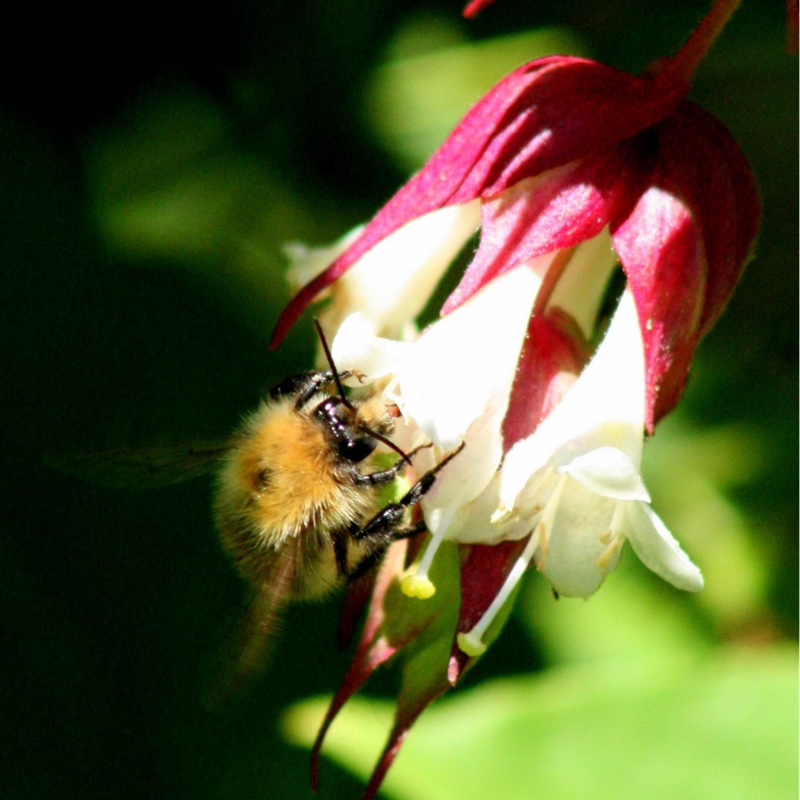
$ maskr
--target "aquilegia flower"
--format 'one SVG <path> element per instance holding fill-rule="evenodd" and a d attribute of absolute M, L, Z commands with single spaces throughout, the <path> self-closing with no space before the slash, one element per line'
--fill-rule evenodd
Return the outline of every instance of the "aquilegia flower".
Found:
<path fill-rule="evenodd" d="M 319 736 L 314 759 L 332 717 L 375 668 L 403 650 L 404 672 L 396 724 L 366 794 L 374 794 L 412 722 L 427 704 L 457 681 L 499 632 L 522 574 L 534 565 L 561 595 L 590 597 L 616 565 L 626 540 L 645 565 L 681 590 L 701 590 L 703 577 L 655 513 L 640 475 L 643 437 L 679 400 L 696 345 L 720 315 L 752 251 L 760 208 L 751 172 L 737 144 L 717 120 L 684 98 L 698 57 L 698 35 L 706 47 L 714 35 L 702 26 L 680 54 L 651 77 L 635 77 L 586 59 L 554 56 L 533 61 L 511 73 L 478 102 L 429 161 L 368 223 L 329 253 L 321 272 L 312 265 L 319 253 L 294 249 L 295 274 L 308 280 L 281 317 L 274 336 L 277 343 L 307 305 L 322 293 L 332 298 L 321 315 L 339 369 L 358 369 L 402 411 L 401 434 L 408 442 L 431 441 L 435 448 L 419 453 L 414 469 L 422 472 L 463 442 L 464 450 L 443 469 L 421 506 L 430 535 L 408 555 L 406 541 L 393 546 L 377 579 L 360 645 Z M 443 273 L 480 228 L 478 249 L 437 322 L 419 333 L 414 322 Z M 615 292 L 612 277 L 620 264 L 626 287 Z"/>

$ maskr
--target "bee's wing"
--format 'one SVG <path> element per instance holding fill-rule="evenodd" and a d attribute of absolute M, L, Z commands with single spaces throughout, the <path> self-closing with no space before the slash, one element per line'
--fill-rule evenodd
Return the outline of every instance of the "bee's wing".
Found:
<path fill-rule="evenodd" d="M 106 488 L 127 488 L 146 489 L 166 486 L 192 479 L 217 470 L 221 459 L 229 448 L 227 443 L 216 441 L 155 445 L 139 448 L 117 447 L 98 451 L 48 454 L 43 458 L 47 465 L 62 472 L 75 476 L 89 483 Z"/>
<path fill-rule="evenodd" d="M 248 608 L 240 620 L 232 635 L 222 661 L 218 668 L 206 697 L 206 705 L 213 709 L 224 705 L 230 699 L 248 687 L 263 670 L 268 660 L 272 644 L 281 627 L 281 615 L 291 601 L 295 579 L 296 553 L 290 543 L 276 550 L 267 576 L 254 591 Z"/>

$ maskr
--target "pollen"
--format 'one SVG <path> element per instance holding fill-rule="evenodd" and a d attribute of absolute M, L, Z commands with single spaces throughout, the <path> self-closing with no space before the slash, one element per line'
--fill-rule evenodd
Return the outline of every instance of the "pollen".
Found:
<path fill-rule="evenodd" d="M 490 522 L 493 524 L 504 524 L 513 520 L 513 509 L 504 505 L 501 505 L 493 512 L 490 518 Z"/>
<path fill-rule="evenodd" d="M 601 570 L 608 570 L 612 561 L 621 549 L 624 543 L 624 537 L 619 534 L 615 534 L 611 532 L 611 541 L 597 560 L 596 565 Z M 601 537 L 601 542 L 603 541 Z"/>
<path fill-rule="evenodd" d="M 544 569 L 549 552 L 549 533 L 547 525 L 545 521 L 541 520 L 535 528 L 535 533 L 538 537 L 538 548 L 536 554 L 536 568 L 539 572 Z"/>
<path fill-rule="evenodd" d="M 435 594 L 436 588 L 432 581 L 426 575 L 414 574 L 403 577 L 400 584 L 401 591 L 408 597 L 422 599 L 429 599 Z"/>
<path fill-rule="evenodd" d="M 460 650 L 470 657 L 477 657 L 483 654 L 487 650 L 487 645 L 483 643 L 479 637 L 475 635 L 473 631 L 465 633 L 459 633 L 457 636 L 457 644 Z"/>

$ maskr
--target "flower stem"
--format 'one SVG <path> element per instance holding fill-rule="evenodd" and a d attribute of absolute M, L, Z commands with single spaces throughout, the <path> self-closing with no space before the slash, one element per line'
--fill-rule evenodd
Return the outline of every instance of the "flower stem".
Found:
<path fill-rule="evenodd" d="M 695 71 L 709 49 L 740 4 L 742 0 L 716 0 L 711 9 L 677 54 L 672 58 L 663 63 L 658 78 L 670 81 L 682 82 L 687 85 L 690 83 Z"/>

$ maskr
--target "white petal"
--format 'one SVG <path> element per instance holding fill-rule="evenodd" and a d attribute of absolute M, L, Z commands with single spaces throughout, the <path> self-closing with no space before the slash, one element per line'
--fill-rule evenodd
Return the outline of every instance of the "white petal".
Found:
<path fill-rule="evenodd" d="M 645 374 L 644 347 L 634 300 L 630 290 L 626 290 L 621 297 L 608 330 L 593 357 L 556 411 L 562 409 L 561 414 L 570 416 L 570 424 L 575 436 L 588 436 L 594 430 L 612 424 L 618 426 L 617 435 L 623 435 L 624 429 L 630 433 L 626 446 L 634 450 L 629 454 L 638 466 L 640 457 L 645 413 Z"/>
<path fill-rule="evenodd" d="M 662 521 L 649 506 L 641 503 L 631 503 L 628 512 L 628 526 L 625 533 L 639 559 L 651 570 L 677 588 L 695 593 L 703 589 L 703 580 L 701 572 L 681 548 Z"/>
<path fill-rule="evenodd" d="M 478 419 L 489 417 L 497 437 L 505 411 L 517 361 L 540 280 L 531 269 L 521 266 L 495 279 L 456 310 L 427 329 L 414 344 L 414 352 L 405 369 L 398 377 L 405 408 L 429 438 L 444 449 L 451 449 L 463 440 L 469 427 Z"/>
<path fill-rule="evenodd" d="M 444 532 L 444 538 L 456 540 L 460 543 L 469 544 L 475 543 L 492 545 L 511 538 L 521 538 L 530 533 L 530 526 L 514 537 L 508 536 L 506 530 L 491 523 L 491 515 L 495 511 L 497 503 L 497 476 L 496 471 L 485 488 L 475 499 L 460 508 L 458 514 L 452 515 L 449 520 L 450 529 Z M 425 514 L 426 522 L 429 518 L 426 507 Z M 426 506 L 427 500 L 422 505 Z"/>
<path fill-rule="evenodd" d="M 555 471 L 565 473 L 593 492 L 604 497 L 622 500 L 638 500 L 649 502 L 650 498 L 634 464 L 620 449 L 606 446 L 597 448 L 575 458 L 564 466 L 560 467 Z"/>
<path fill-rule="evenodd" d="M 343 316 L 359 309 L 374 326 L 377 333 L 394 336 L 410 320 L 414 319 L 424 308 L 436 286 L 454 258 L 477 228 L 480 221 L 480 201 L 476 200 L 464 205 L 446 207 L 414 219 L 381 241 L 370 250 L 339 279 L 336 284 L 337 302 L 343 304 Z"/>
<path fill-rule="evenodd" d="M 504 460 L 500 498 L 503 506 L 511 508 L 530 475 L 555 458 L 557 467 L 564 463 L 564 453 L 572 458 L 600 447 L 610 445 L 624 452 L 638 471 L 641 460 L 645 407 L 645 379 L 643 345 L 633 296 L 626 290 L 621 299 L 606 336 L 592 359 L 558 405 L 542 422 L 533 435 L 513 446 Z"/>
<path fill-rule="evenodd" d="M 427 509 L 435 507 L 444 508 L 452 508 L 469 503 L 480 494 L 495 475 L 502 456 L 502 442 L 500 431 L 502 412 L 487 406 L 485 413 L 471 424 L 463 437 L 464 449 L 439 473 L 433 486 L 426 496 L 423 505 L 427 515 Z M 492 535 L 488 530 L 485 535 Z"/>
<path fill-rule="evenodd" d="M 548 302 L 548 308 L 558 307 L 568 312 L 580 328 L 586 338 L 591 339 L 596 327 L 597 314 L 607 289 L 608 281 L 617 264 L 617 258 L 608 228 L 604 228 L 598 235 L 581 243 L 574 252 L 567 267 L 559 279 Z"/>
<path fill-rule="evenodd" d="M 355 313 L 346 318 L 341 325 L 331 346 L 331 352 L 334 362 L 339 370 L 356 369 L 362 373 L 368 383 L 389 374 L 394 374 L 400 371 L 407 358 L 411 357 L 413 345 L 407 342 L 400 342 L 376 336 L 373 325 L 365 319 L 361 313 Z"/>
<path fill-rule="evenodd" d="M 540 279 L 531 269 L 521 266 L 497 278 L 450 315 L 434 324 L 414 343 L 398 342 L 378 337 L 371 323 L 361 315 L 352 315 L 345 320 L 332 344 L 332 355 L 339 369 L 359 369 L 370 380 L 393 374 L 392 392 L 400 405 L 406 423 L 419 427 L 426 438 L 433 442 L 444 452 L 464 442 L 466 448 L 439 475 L 424 504 L 427 518 L 435 507 L 446 513 L 443 518 L 457 520 L 464 516 L 454 514 L 457 507 L 468 503 L 480 494 L 495 474 L 502 455 L 501 429 L 517 360 Z M 496 536 L 496 531 L 487 529 L 487 535 Z"/>
<path fill-rule="evenodd" d="M 617 551 L 610 560 L 603 558 L 608 548 L 608 533 L 616 501 L 600 497 L 569 478 L 561 494 L 553 527 L 541 552 L 539 568 L 560 595 L 578 597 L 589 597 L 598 589 L 607 574 L 615 568 L 619 557 Z"/>

